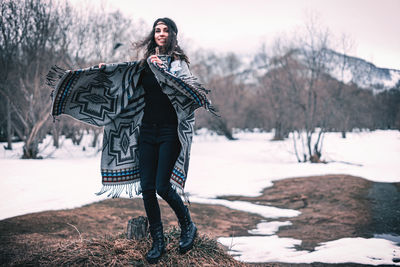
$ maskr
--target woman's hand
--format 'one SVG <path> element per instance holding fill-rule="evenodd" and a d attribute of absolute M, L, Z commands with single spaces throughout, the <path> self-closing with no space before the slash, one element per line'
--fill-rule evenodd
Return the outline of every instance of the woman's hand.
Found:
<path fill-rule="evenodd" d="M 164 66 L 162 60 L 156 55 L 151 55 L 150 57 L 150 61 L 153 63 L 157 63 L 160 68 L 164 68 Z"/>
<path fill-rule="evenodd" d="M 99 67 L 98 65 L 99 69 L 106 65 L 106 63 L 99 63 Z"/>

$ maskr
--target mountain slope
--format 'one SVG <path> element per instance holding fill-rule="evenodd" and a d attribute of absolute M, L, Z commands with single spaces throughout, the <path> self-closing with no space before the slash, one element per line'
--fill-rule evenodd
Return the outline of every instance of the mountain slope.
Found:
<path fill-rule="evenodd" d="M 375 94 L 386 90 L 395 89 L 400 90 L 400 70 L 380 68 L 369 62 L 363 59 L 342 54 L 330 49 L 326 49 L 324 55 L 324 63 L 328 74 L 339 81 L 346 83 L 353 83 L 362 89 L 373 90 Z M 240 72 L 236 73 L 237 79 L 247 84 L 256 84 L 259 78 L 265 75 L 274 66 L 270 64 L 270 60 L 264 61 L 257 60 L 257 58 L 253 56 L 254 60 L 244 60 L 248 62 L 247 67 L 243 67 Z M 306 60 L 300 49 L 291 54 L 295 59 L 306 65 Z"/>

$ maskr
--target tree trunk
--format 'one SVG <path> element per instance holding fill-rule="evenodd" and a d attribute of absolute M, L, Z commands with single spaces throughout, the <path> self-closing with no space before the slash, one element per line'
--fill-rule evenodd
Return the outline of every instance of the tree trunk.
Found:
<path fill-rule="evenodd" d="M 5 149 L 12 150 L 12 135 L 13 137 L 12 129 L 11 112 L 11 106 L 9 101 L 8 99 L 6 100 L 7 106 L 6 104 L 7 120 L 7 147 L 5 147 Z"/>
<path fill-rule="evenodd" d="M 91 147 L 95 148 L 96 147 L 99 135 L 99 131 L 97 129 L 93 131 L 94 136 L 93 137 L 92 144 L 91 142 Z"/>
<path fill-rule="evenodd" d="M 23 148 L 23 154 L 22 158 L 25 159 L 35 159 L 37 158 L 38 150 L 38 144 L 35 139 L 30 142 L 25 142 L 25 144 Z"/>
<path fill-rule="evenodd" d="M 216 118 L 214 121 L 214 122 L 211 127 L 218 133 L 222 134 L 229 140 L 237 140 L 233 137 L 232 133 L 232 131 L 228 126 L 226 120 L 224 120 L 220 118 Z"/>
<path fill-rule="evenodd" d="M 284 136 L 281 122 L 277 121 L 276 120 L 275 127 L 275 131 L 274 135 L 273 140 L 283 140 L 284 138 Z"/>
<path fill-rule="evenodd" d="M 39 115 L 40 120 L 35 123 L 31 129 L 30 133 L 27 138 L 26 137 L 25 144 L 23 150 L 23 158 L 26 159 L 26 158 L 37 159 L 37 155 L 39 152 L 38 145 L 41 140 L 39 133 L 40 130 L 45 123 L 49 117 L 49 115 L 45 116 L 46 112 L 45 111 L 43 115 L 42 113 L 40 117 Z M 49 104 L 48 109 L 50 106 Z"/>
<path fill-rule="evenodd" d="M 296 157 L 298 162 L 301 162 L 300 158 L 298 154 L 296 141 L 295 138 L 295 132 L 297 131 L 293 131 L 293 135 L 292 135 L 294 147 Z"/>
<path fill-rule="evenodd" d="M 312 143 L 311 145 L 312 139 L 312 133 L 313 132 L 309 131 L 306 130 L 307 139 L 307 143 L 308 155 L 310 159 L 310 161 L 313 156 L 312 150 L 311 147 Z"/>
<path fill-rule="evenodd" d="M 84 131 L 79 129 L 76 131 L 72 132 L 71 138 L 74 145 L 75 145 L 79 146 L 82 140 L 84 135 Z"/>
<path fill-rule="evenodd" d="M 57 148 L 58 150 L 59 146 L 59 137 L 60 135 L 59 131 L 58 127 L 59 128 L 56 123 L 53 123 L 53 146 Z"/>
<path fill-rule="evenodd" d="M 144 238 L 148 235 L 148 221 L 147 217 L 142 216 L 138 216 L 140 217 L 133 218 L 128 221 L 127 232 L 127 239 L 133 239 L 138 240 Z"/>

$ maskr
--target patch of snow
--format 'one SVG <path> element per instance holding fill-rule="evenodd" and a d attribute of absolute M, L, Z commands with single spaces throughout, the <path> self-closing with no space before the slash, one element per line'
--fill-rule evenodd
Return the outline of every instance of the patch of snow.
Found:
<path fill-rule="evenodd" d="M 256 229 L 249 230 L 248 232 L 253 235 L 272 235 L 278 231 L 281 226 L 289 226 L 293 224 L 289 221 L 283 221 L 285 222 L 277 221 L 272 221 L 270 222 L 262 222 L 258 224 Z"/>
<path fill-rule="evenodd" d="M 390 88 L 392 88 L 396 86 L 396 85 L 400 80 L 400 71 L 398 70 L 390 70 L 389 73 L 390 71 L 391 80 L 387 81 L 385 81 L 385 87 Z"/>
<path fill-rule="evenodd" d="M 337 240 L 322 243 L 311 252 L 304 250 L 296 250 L 294 246 L 302 244 L 300 240 L 289 238 L 280 238 L 276 235 L 272 236 L 259 236 L 237 237 L 226 237 L 217 239 L 219 242 L 230 249 L 229 253 L 234 256 L 235 259 L 246 262 L 275 262 L 298 263 L 310 263 L 314 262 L 333 263 L 346 263 L 350 262 L 354 263 L 375 265 L 388 264 L 400 266 L 400 263 L 394 263 L 393 258 L 400 254 L 400 248 L 394 242 L 377 238 L 344 238 Z"/>
<path fill-rule="evenodd" d="M 275 235 L 271 236 L 255 236 L 233 237 L 226 237 L 218 238 L 218 242 L 229 248 L 229 253 L 234 256 L 234 258 L 240 261 L 257 263 L 258 262 L 290 262 L 285 259 L 308 254 L 308 251 L 297 251 L 295 248 L 296 245 L 300 245 L 302 241 L 297 239 L 289 238 L 280 238 Z"/>
<path fill-rule="evenodd" d="M 220 199 L 210 199 L 195 197 L 191 197 L 190 200 L 195 203 L 199 203 L 215 205 L 221 205 L 232 209 L 239 210 L 251 213 L 257 214 L 265 218 L 293 217 L 295 217 L 301 214 L 301 212 L 295 210 L 289 209 L 283 209 L 269 206 L 252 204 L 252 203 L 244 201 L 231 201 Z"/>

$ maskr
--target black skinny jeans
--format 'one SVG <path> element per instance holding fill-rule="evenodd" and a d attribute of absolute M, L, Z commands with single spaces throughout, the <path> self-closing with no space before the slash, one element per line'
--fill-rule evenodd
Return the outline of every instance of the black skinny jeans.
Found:
<path fill-rule="evenodd" d="M 142 194 L 146 213 L 149 221 L 150 227 L 154 227 L 161 224 L 161 215 L 156 193 L 166 201 L 174 211 L 180 221 L 185 217 L 185 207 L 181 198 L 171 186 L 170 179 L 173 168 L 180 151 L 180 144 L 177 132 L 177 125 L 172 124 L 168 125 L 150 124 L 143 123 L 140 129 L 139 144 L 139 158 Z"/>

